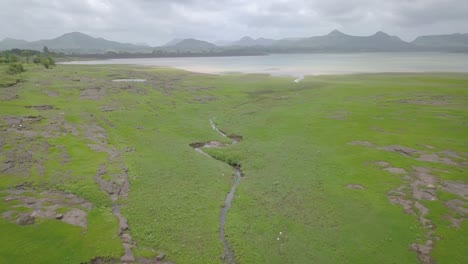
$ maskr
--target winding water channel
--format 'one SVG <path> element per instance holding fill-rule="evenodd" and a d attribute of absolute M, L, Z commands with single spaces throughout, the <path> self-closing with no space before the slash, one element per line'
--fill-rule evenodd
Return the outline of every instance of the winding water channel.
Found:
<path fill-rule="evenodd" d="M 234 170 L 236 176 L 229 192 L 225 200 L 225 203 L 221 212 L 220 221 L 219 237 L 222 242 L 224 246 L 224 253 L 222 257 L 225 262 L 229 264 L 236 264 L 236 258 L 234 253 L 226 237 L 225 230 L 225 226 L 227 218 L 227 213 L 231 206 L 235 193 L 236 189 L 240 182 L 243 176 L 240 165 L 229 164 Z M 212 118 L 209 121 L 213 130 L 214 130 L 222 136 L 228 138 L 232 140 L 231 144 L 224 144 L 220 142 L 214 141 L 203 143 L 196 143 L 190 144 L 197 152 L 207 156 L 213 159 L 218 160 L 202 150 L 202 148 L 220 148 L 238 143 L 241 137 L 235 136 L 229 136 L 222 131 L 218 129 Z"/>

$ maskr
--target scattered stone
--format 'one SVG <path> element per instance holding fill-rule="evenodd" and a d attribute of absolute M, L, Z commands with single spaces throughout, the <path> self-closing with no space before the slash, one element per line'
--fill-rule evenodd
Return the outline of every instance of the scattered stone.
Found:
<path fill-rule="evenodd" d="M 433 248 L 433 244 L 434 244 L 432 240 L 428 240 L 425 245 L 422 245 L 414 243 L 411 245 L 411 249 L 417 252 L 418 254 L 418 259 L 424 264 L 432 264 L 435 262 L 434 261 L 430 255 L 431 252 Z"/>
<path fill-rule="evenodd" d="M 124 150 L 127 152 L 135 152 L 135 148 L 131 147 L 128 147 Z"/>
<path fill-rule="evenodd" d="M 129 235 L 131 234 L 125 233 L 121 235 L 121 237 L 125 244 L 126 243 L 131 244 L 132 242 L 132 237 Z"/>
<path fill-rule="evenodd" d="M 390 146 L 381 147 L 378 149 L 382 149 L 384 150 L 393 152 L 397 152 L 403 155 L 408 157 L 413 155 L 419 151 L 413 149 L 402 146 L 396 145 L 392 145 Z"/>
<path fill-rule="evenodd" d="M 165 256 L 166 257 L 165 253 L 163 253 L 159 254 L 156 258 L 156 260 L 160 261 L 164 260 Z"/>
<path fill-rule="evenodd" d="M 439 157 L 439 155 L 435 153 L 430 153 L 432 154 L 421 154 L 419 158 L 417 158 L 417 160 L 430 162 L 441 163 L 449 165 L 453 165 L 457 166 L 458 164 L 458 163 L 449 158 L 444 157 L 444 158 Z"/>
<path fill-rule="evenodd" d="M 402 206 L 406 214 L 414 214 L 414 211 L 412 205 L 412 201 L 408 200 L 403 197 L 399 196 L 389 196 L 388 198 L 391 203 L 393 204 Z"/>
<path fill-rule="evenodd" d="M 361 185 L 355 184 L 351 184 L 347 185 L 348 190 L 349 189 L 358 190 L 365 189 L 365 187 Z"/>
<path fill-rule="evenodd" d="M 35 223 L 35 218 L 28 213 L 21 213 L 20 215 L 19 213 L 19 217 L 16 222 L 19 225 L 31 225 Z"/>
<path fill-rule="evenodd" d="M 121 261 L 124 263 L 130 263 L 135 261 L 135 259 L 132 250 L 131 251 L 132 245 L 127 243 L 123 243 L 123 245 L 125 252 L 124 256 L 121 257 Z"/>
<path fill-rule="evenodd" d="M 59 220 L 63 219 L 64 215 L 62 214 L 56 214 L 55 218 Z"/>
<path fill-rule="evenodd" d="M 62 220 L 63 221 L 72 225 L 79 226 L 85 228 L 87 228 L 87 213 L 84 211 L 80 209 L 75 208 L 65 213 Z"/>
<path fill-rule="evenodd" d="M 468 184 L 462 183 L 464 182 L 450 181 L 445 181 L 443 182 L 442 183 L 443 189 L 446 191 L 460 196 L 467 200 L 468 200 Z"/>
<path fill-rule="evenodd" d="M 464 217 L 468 215 L 468 208 L 464 207 L 466 206 L 466 203 L 464 201 L 457 199 L 453 199 L 455 200 L 451 200 L 444 203 L 444 205 L 456 213 L 457 213 Z"/>

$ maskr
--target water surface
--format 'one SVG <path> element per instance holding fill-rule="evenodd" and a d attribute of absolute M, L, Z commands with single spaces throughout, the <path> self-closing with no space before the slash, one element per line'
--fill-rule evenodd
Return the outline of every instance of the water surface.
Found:
<path fill-rule="evenodd" d="M 219 57 L 161 58 L 116 59 L 104 60 L 68 62 L 64 64 L 124 64 L 150 66 L 161 66 L 172 67 L 196 72 L 209 73 L 227 73 L 231 72 L 252 73 L 266 73 L 274 75 L 289 75 L 296 76 L 330 74 L 367 73 L 388 72 L 468 72 L 468 53 L 431 53 L 421 52 L 415 53 L 363 53 L 341 54 L 276 54 L 265 56 Z"/>

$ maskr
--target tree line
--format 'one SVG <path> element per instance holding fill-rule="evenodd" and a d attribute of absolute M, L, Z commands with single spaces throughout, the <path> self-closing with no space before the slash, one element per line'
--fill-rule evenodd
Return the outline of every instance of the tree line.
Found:
<path fill-rule="evenodd" d="M 35 64 L 42 65 L 48 69 L 55 65 L 55 61 L 53 57 L 55 54 L 49 51 L 48 47 L 44 45 L 43 51 L 32 50 L 26 49 L 15 49 L 0 51 L 0 64 L 8 64 L 7 74 L 17 74 L 21 73 L 25 71 L 24 63 L 28 64 L 31 62 Z"/>

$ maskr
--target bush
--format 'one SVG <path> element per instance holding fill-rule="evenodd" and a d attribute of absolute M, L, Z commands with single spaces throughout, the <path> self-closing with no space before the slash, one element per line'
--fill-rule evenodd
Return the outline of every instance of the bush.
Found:
<path fill-rule="evenodd" d="M 49 69 L 51 65 L 50 66 L 50 61 L 47 57 L 43 57 L 42 59 L 41 57 L 41 63 L 45 68 Z"/>
<path fill-rule="evenodd" d="M 8 68 L 7 71 L 7 73 L 12 75 L 21 73 L 25 71 L 25 70 L 22 64 L 20 63 L 11 63 Z"/>
<path fill-rule="evenodd" d="M 41 62 L 41 58 L 39 57 L 34 57 L 33 59 L 33 63 L 38 64 L 42 63 Z"/>

